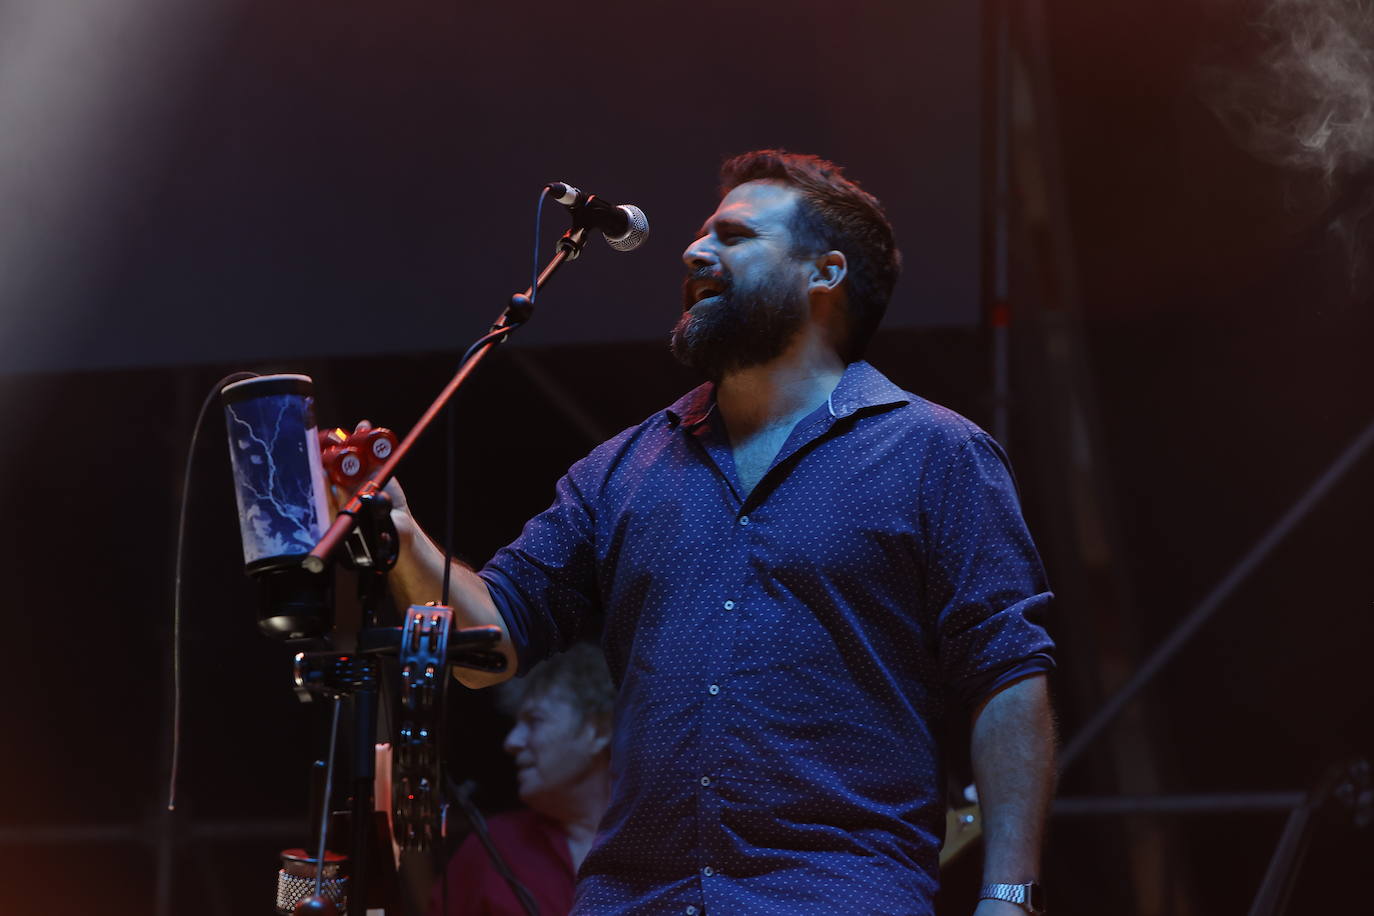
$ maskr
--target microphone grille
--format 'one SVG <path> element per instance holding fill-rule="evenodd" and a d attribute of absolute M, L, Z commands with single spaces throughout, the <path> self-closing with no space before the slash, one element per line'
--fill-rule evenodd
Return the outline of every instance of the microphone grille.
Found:
<path fill-rule="evenodd" d="M 642 245 L 649 235 L 649 224 L 646 216 L 641 209 L 633 205 L 623 204 L 617 208 L 625 214 L 627 221 L 627 228 L 625 232 L 615 237 L 606 236 L 607 243 L 614 249 L 620 251 L 630 251 Z"/>

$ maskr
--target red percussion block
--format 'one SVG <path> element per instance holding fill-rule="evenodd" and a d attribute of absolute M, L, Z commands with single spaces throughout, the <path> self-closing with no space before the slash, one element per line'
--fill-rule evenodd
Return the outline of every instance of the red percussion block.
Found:
<path fill-rule="evenodd" d="M 349 433 L 340 428 L 320 432 L 321 457 L 324 468 L 333 483 L 344 490 L 351 491 L 381 467 L 391 455 L 396 445 L 396 437 L 391 430 L 379 427 Z"/>

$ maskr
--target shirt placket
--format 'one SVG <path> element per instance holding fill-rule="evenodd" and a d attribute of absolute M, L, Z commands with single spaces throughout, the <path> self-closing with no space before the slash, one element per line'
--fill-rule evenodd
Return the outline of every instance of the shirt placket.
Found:
<path fill-rule="evenodd" d="M 707 625 L 703 638 L 712 640 L 697 688 L 703 692 L 699 773 L 695 775 L 698 806 L 698 844 L 696 868 L 701 897 L 695 916 L 720 909 L 721 904 L 720 883 L 729 880 L 727 863 L 730 852 L 722 828 L 722 789 L 731 774 L 722 771 L 725 730 L 730 717 L 739 714 L 741 698 L 734 693 L 738 638 L 747 612 L 747 597 L 754 520 L 746 511 L 727 438 L 722 427 L 717 424 L 701 431 L 699 442 L 728 486 L 721 489 L 717 524 L 729 525 L 728 548 L 715 581 L 702 583 Z"/>
<path fill-rule="evenodd" d="M 721 564 L 719 582 L 704 584 L 703 600 L 709 603 L 707 621 L 720 620 L 718 625 L 709 623 L 704 638 L 714 639 L 697 689 L 703 690 L 699 775 L 695 775 L 698 818 L 697 872 L 701 903 L 685 903 L 682 912 L 694 916 L 715 910 L 722 904 L 721 882 L 729 881 L 730 850 L 722 828 L 722 790 L 732 774 L 722 771 L 722 752 L 731 715 L 747 714 L 748 698 L 735 694 L 737 654 L 736 648 L 748 620 L 750 594 L 761 594 L 754 584 L 752 558 L 759 548 L 760 523 L 766 514 L 763 504 L 769 489 L 763 485 L 780 472 L 779 467 L 805 445 L 827 432 L 833 420 L 827 416 L 801 425 L 783 446 L 773 463 L 748 498 L 743 500 L 728 439 L 718 421 L 697 430 L 699 443 L 727 485 L 721 491 L 722 522 L 731 525 L 728 560 Z"/>
<path fill-rule="evenodd" d="M 746 711 L 740 707 L 749 700 L 739 694 L 737 674 L 739 637 L 747 624 L 749 593 L 750 559 L 754 542 L 755 521 L 736 503 L 722 522 L 731 526 L 728 561 L 722 564 L 719 586 L 708 599 L 714 603 L 711 632 L 715 639 L 702 680 L 705 693 L 702 735 L 702 771 L 698 779 L 701 820 L 701 843 L 697 865 L 703 897 L 708 909 L 717 909 L 720 903 L 719 884 L 730 879 L 728 865 L 730 850 L 723 831 L 722 792 L 738 791 L 727 782 L 734 775 L 724 769 L 723 751 L 729 721 Z"/>

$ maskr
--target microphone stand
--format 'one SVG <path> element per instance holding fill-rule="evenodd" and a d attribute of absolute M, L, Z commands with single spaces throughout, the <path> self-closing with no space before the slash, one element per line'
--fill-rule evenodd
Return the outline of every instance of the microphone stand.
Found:
<path fill-rule="evenodd" d="M 394 786 L 394 807 L 402 846 L 423 848 L 433 844 L 439 786 L 438 767 L 442 696 L 449 664 L 502 672 L 506 658 L 490 648 L 501 638 L 498 626 L 472 627 L 450 632 L 451 609 L 434 606 L 409 608 L 405 627 L 378 627 L 377 611 L 385 590 L 385 576 L 396 561 L 400 544 L 389 516 L 390 500 L 383 491 L 401 462 L 495 345 L 503 342 L 532 316 L 536 294 L 562 265 L 579 257 L 591 224 L 582 211 L 573 210 L 573 225 L 559 240 L 555 254 L 524 293 L 515 294 L 488 333 L 471 346 L 456 373 L 385 462 L 340 509 L 332 525 L 301 562 L 307 572 L 322 575 L 341 545 L 346 545 L 347 564 L 358 571 L 357 602 L 346 609 L 357 628 L 353 634 L 337 615 L 330 650 L 297 654 L 294 680 L 302 697 L 348 695 L 353 701 L 352 871 L 349 892 L 351 913 L 367 911 L 368 861 L 373 807 L 374 753 L 381 682 L 381 655 L 401 656 L 402 725 L 398 751 L 407 775 Z M 317 835 L 324 844 L 330 804 L 326 798 Z M 348 591 L 340 581 L 332 592 L 337 603 Z"/>
<path fill-rule="evenodd" d="M 575 211 L 574 226 L 559 241 L 555 255 L 539 274 L 533 287 L 520 294 L 516 294 L 493 326 L 491 332 L 474 344 L 473 352 L 403 440 L 396 447 L 389 458 L 339 511 L 332 526 L 304 559 L 302 564 L 309 572 L 322 573 L 327 561 L 356 525 L 356 518 L 367 501 L 373 498 L 393 477 L 397 466 L 483 360 L 494 344 L 502 342 L 532 316 L 534 295 L 562 265 L 578 257 L 585 241 L 588 227 L 576 225 L 579 221 Z"/>

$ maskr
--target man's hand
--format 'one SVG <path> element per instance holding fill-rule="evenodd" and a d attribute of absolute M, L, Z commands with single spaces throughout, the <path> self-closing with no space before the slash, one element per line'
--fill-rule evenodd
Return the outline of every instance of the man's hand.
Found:
<path fill-rule="evenodd" d="M 340 507 L 353 497 L 357 488 L 349 490 L 341 488 L 330 479 L 327 479 L 326 491 L 331 517 L 337 515 Z M 409 509 L 405 495 L 395 477 L 384 486 L 384 491 L 391 500 L 394 521 L 398 512 L 409 517 Z M 367 432 L 375 427 L 365 418 L 357 423 L 354 430 L 355 434 Z M 366 480 L 358 480 L 359 487 Z M 411 525 L 414 519 L 409 519 Z"/>
<path fill-rule="evenodd" d="M 388 584 L 398 606 L 405 607 L 439 600 L 441 595 L 445 553 L 424 532 L 411 514 L 406 495 L 394 477 L 384 488 L 392 503 L 391 517 L 400 543 L 399 560 L 388 576 Z M 452 560 L 449 603 L 454 609 L 456 627 L 495 625 L 502 630 L 502 640 L 495 648 L 507 658 L 507 671 L 498 674 L 454 667 L 454 675 L 464 685 L 474 688 L 488 686 L 506 680 L 515 673 L 516 657 L 503 618 L 493 602 L 484 582 L 468 567 Z M 352 496 L 331 485 L 328 489 L 333 515 Z M 363 419 L 355 428 L 356 433 L 372 429 L 371 423 Z"/>
<path fill-rule="evenodd" d="M 978 904 L 974 912 L 974 916 L 1027 916 L 1026 910 L 1015 904 L 999 900 L 983 899 Z"/>

